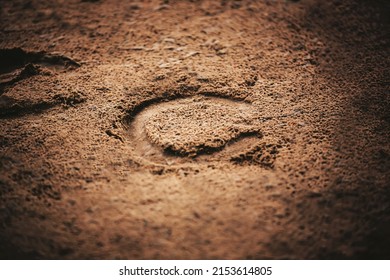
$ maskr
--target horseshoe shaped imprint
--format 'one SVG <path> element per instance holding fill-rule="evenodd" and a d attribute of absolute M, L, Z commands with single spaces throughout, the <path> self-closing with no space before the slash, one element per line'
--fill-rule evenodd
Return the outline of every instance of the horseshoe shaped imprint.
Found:
<path fill-rule="evenodd" d="M 261 139 L 259 115 L 254 106 L 246 102 L 229 100 L 229 99 L 217 97 L 196 96 L 192 97 L 182 98 L 151 105 L 145 108 L 136 115 L 130 124 L 130 136 L 136 152 L 141 156 L 157 163 L 172 164 L 219 160 L 228 160 L 237 153 Z"/>

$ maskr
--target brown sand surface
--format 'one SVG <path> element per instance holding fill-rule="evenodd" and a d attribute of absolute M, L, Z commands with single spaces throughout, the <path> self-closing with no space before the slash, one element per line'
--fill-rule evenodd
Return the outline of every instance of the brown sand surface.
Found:
<path fill-rule="evenodd" d="M 338 0 L 191 1 L 45 0 L 2 0 L 0 4 L 0 258 L 11 259 L 360 259 L 390 259 L 390 6 L 388 1 Z"/>

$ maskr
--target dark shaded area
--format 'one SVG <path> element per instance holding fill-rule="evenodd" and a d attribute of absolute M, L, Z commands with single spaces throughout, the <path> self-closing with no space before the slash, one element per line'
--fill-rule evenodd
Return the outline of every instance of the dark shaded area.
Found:
<path fill-rule="evenodd" d="M 203 144 L 198 146 L 194 146 L 197 152 L 195 153 L 192 152 L 190 153 L 186 151 L 182 150 L 177 150 L 170 146 L 164 148 L 164 153 L 165 153 L 170 156 L 182 156 L 194 158 L 200 155 L 207 154 L 212 154 L 222 150 L 228 145 L 235 143 L 246 137 L 257 137 L 260 139 L 262 136 L 261 132 L 255 131 L 252 131 L 248 132 L 240 133 L 237 137 L 233 138 L 225 143 L 223 143 L 220 139 L 221 145 L 221 146 L 214 147 L 206 145 Z"/>
<path fill-rule="evenodd" d="M 40 113 L 53 107 L 57 105 L 56 103 L 42 102 L 41 103 L 31 104 L 17 104 L 13 105 L 6 109 L 2 109 L 0 113 L 0 119 L 19 117 L 30 114 L 35 114 Z"/>
<path fill-rule="evenodd" d="M 78 93 L 74 93 L 69 95 L 61 95 L 59 94 L 54 96 L 50 100 L 46 101 L 36 102 L 31 102 L 27 101 L 21 102 L 7 96 L 1 96 L 0 111 L 0 119 L 4 119 L 21 117 L 27 115 L 34 114 L 38 114 L 59 105 L 62 105 L 66 107 L 71 107 L 81 103 L 85 102 L 86 98 L 82 94 Z M 7 105 L 2 104 L 1 103 L 5 103 Z"/>
<path fill-rule="evenodd" d="M 340 166 L 344 166 L 344 174 L 360 171 L 358 180 L 350 181 L 341 174 L 329 172 L 334 184 L 317 202 L 309 201 L 302 212 L 302 219 L 310 223 L 309 212 L 324 213 L 324 228 L 337 228 L 342 221 L 354 221 L 362 227 L 341 230 L 338 238 L 330 247 L 328 242 L 324 240 L 325 248 L 312 257 L 322 259 L 352 259 L 348 253 L 333 250 L 334 244 L 349 246 L 355 250 L 354 259 L 390 259 L 390 244 L 388 236 L 390 236 L 390 207 L 386 206 L 390 200 L 390 165 L 389 161 L 390 117 L 390 58 L 390 2 L 381 0 L 377 1 L 356 0 L 349 2 L 337 1 L 316 1 L 306 10 L 302 25 L 305 29 L 315 32 L 329 48 L 328 54 L 312 53 L 320 63 L 318 72 L 329 80 L 329 84 L 353 84 L 350 97 L 346 100 L 341 98 L 346 94 L 337 88 L 333 88 L 334 98 L 340 101 L 346 116 L 359 116 L 353 120 L 341 116 L 333 132 L 333 147 L 344 155 L 340 160 Z M 325 229 L 323 236 L 311 236 L 311 242 L 327 239 Z M 372 143 L 383 143 L 383 149 L 377 150 Z M 338 218 L 330 216 L 332 212 L 340 213 Z M 370 165 L 365 162 L 364 157 L 370 157 Z M 368 189 L 370 193 L 369 199 L 365 194 Z M 357 84 L 350 81 L 361 81 Z M 331 57 L 332 64 L 328 62 Z"/>
<path fill-rule="evenodd" d="M 0 74 L 8 72 L 10 72 L 25 65 L 28 61 L 35 57 L 36 60 L 36 55 L 34 55 L 30 56 L 30 59 L 28 54 L 20 48 L 14 48 L 12 49 L 0 49 L 0 59 L 1 63 L 0 68 Z"/>
<path fill-rule="evenodd" d="M 9 49 L 0 49 L 0 61 L 2 62 L 0 65 L 0 74 L 12 71 L 25 65 L 29 63 L 41 63 L 54 64 L 61 65 L 65 67 L 80 67 L 80 64 L 68 57 L 61 55 L 52 55 L 47 53 L 43 51 L 37 52 L 30 52 L 26 51 L 21 48 L 13 48 Z"/>
<path fill-rule="evenodd" d="M 19 48 L 13 48 L 9 49 L 0 49 L 0 95 L 9 87 L 24 79 L 40 74 L 40 66 L 46 67 L 59 66 L 69 69 L 70 68 L 75 68 L 80 67 L 80 64 L 73 60 L 63 55 L 52 55 L 43 51 L 39 52 L 29 52 Z"/>
<path fill-rule="evenodd" d="M 42 255 L 35 251 L 27 252 L 21 248 L 19 248 L 16 246 L 14 246 L 7 241 L 4 240 L 0 242 L 0 259 L 3 260 L 40 260 L 44 259 Z"/>

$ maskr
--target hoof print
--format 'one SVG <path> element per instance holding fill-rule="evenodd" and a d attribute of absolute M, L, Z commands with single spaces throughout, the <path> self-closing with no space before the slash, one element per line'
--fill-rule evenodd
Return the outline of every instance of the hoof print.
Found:
<path fill-rule="evenodd" d="M 251 104 L 246 102 L 219 97 L 198 95 L 198 96 L 181 98 L 163 102 L 147 102 L 143 108 L 134 108 L 130 114 L 131 120 L 128 125 L 130 139 L 136 153 L 142 157 L 156 163 L 169 165 L 186 164 L 200 164 L 204 162 L 232 162 L 232 156 L 255 145 L 262 138 L 261 129 L 262 124 L 260 120 L 258 110 Z M 262 166 L 272 167 L 273 162 L 267 163 L 264 158 Z M 259 164 L 255 161 L 247 160 L 248 164 Z"/>

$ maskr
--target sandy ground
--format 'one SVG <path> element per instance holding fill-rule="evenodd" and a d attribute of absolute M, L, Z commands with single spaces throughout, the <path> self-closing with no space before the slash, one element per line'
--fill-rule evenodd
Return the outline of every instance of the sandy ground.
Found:
<path fill-rule="evenodd" d="M 389 89 L 390 43 L 390 9 L 387 1 L 310 1 L 152 1 L 138 2 L 107 0 L 95 1 L 5 1 L 0 3 L 0 257 L 7 259 L 364 259 L 390 259 L 390 96 Z"/>

